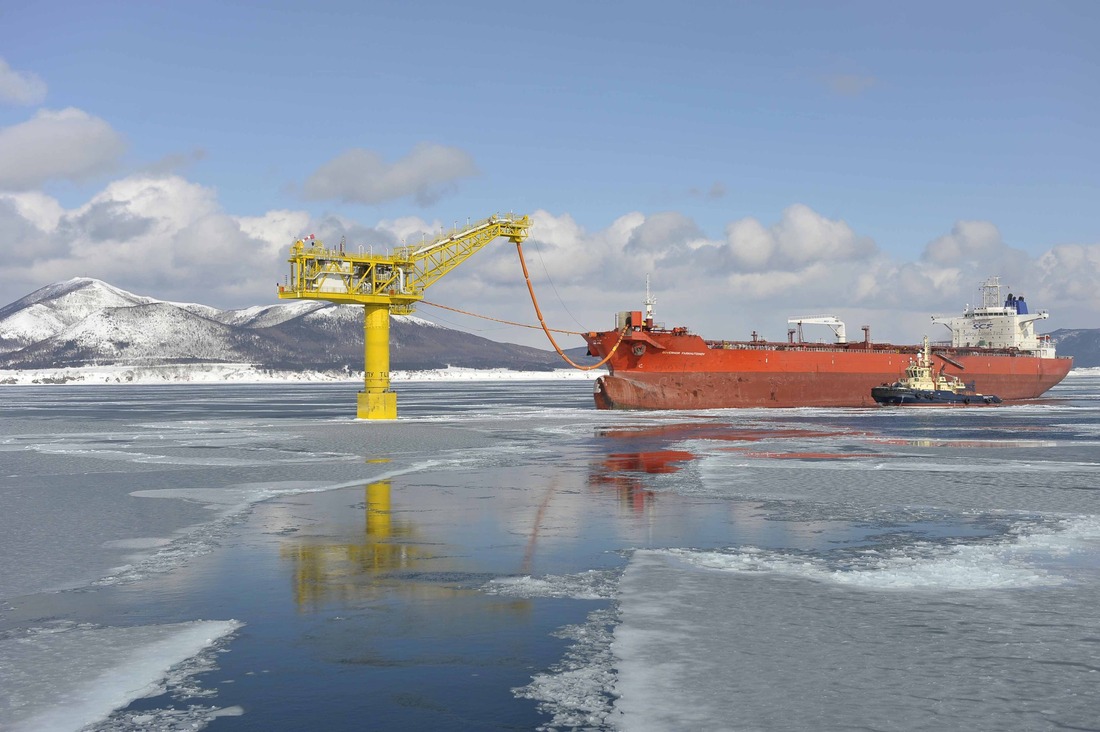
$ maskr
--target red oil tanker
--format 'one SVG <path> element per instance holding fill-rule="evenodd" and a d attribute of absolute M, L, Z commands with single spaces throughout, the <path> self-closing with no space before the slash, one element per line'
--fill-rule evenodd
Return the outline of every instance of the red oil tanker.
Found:
<path fill-rule="evenodd" d="M 619 312 L 616 330 L 585 333 L 589 354 L 603 358 L 616 349 L 608 362 L 609 374 L 595 380 L 594 399 L 599 409 L 703 409 L 745 407 L 874 407 L 871 388 L 896 381 L 920 353 L 922 346 L 872 343 L 866 327 L 863 341 L 848 342 L 843 322 L 832 316 L 791 318 L 788 342 L 750 341 L 708 341 L 682 327 L 667 329 L 654 324 L 651 298 L 647 297 L 644 311 Z M 1001 296 L 1000 279 L 994 276 L 981 285 L 981 306 L 967 309 L 961 317 L 931 319 L 951 330 L 951 341 L 935 344 L 932 353 L 942 372 L 958 375 L 983 394 L 995 394 L 1007 402 L 1038 397 L 1060 382 L 1072 367 L 1072 358 L 1057 357 L 1049 336 L 1035 335 L 1034 322 L 1049 317 L 1046 311 L 1030 314 L 1023 297 Z M 834 331 L 834 343 L 805 342 L 802 337 L 802 324 L 826 325 Z"/>

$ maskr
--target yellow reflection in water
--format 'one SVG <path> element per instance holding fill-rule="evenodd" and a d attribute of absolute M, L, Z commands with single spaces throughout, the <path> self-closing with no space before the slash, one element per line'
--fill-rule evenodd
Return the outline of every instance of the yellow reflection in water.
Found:
<path fill-rule="evenodd" d="M 305 537 L 280 548 L 280 556 L 293 563 L 294 597 L 300 611 L 314 610 L 325 604 L 376 599 L 391 593 L 400 593 L 404 599 L 436 600 L 479 595 L 479 590 L 456 585 L 456 567 L 453 558 L 437 553 L 438 542 L 424 540 L 413 521 L 395 519 L 390 480 L 382 480 L 365 485 L 365 522 L 362 535 L 344 541 Z M 530 609 L 530 601 L 523 599 L 499 598 L 486 609 L 526 614 Z"/>
<path fill-rule="evenodd" d="M 380 594 L 380 585 L 385 584 L 387 588 L 402 587 L 409 592 L 430 594 L 434 596 L 456 594 L 459 590 L 421 582 L 404 581 L 386 575 L 408 569 L 436 557 L 426 547 L 418 545 L 417 531 L 412 522 L 396 520 L 392 508 L 391 484 L 388 479 L 365 485 L 366 510 L 363 535 L 350 541 L 304 540 L 293 545 L 281 547 L 280 555 L 294 563 L 294 589 L 296 602 L 300 608 L 315 607 L 327 602 L 369 597 Z"/>

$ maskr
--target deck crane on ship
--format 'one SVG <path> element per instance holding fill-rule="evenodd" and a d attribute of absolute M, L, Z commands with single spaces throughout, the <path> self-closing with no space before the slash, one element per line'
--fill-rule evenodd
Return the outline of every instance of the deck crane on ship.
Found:
<path fill-rule="evenodd" d="M 797 325 L 798 341 L 802 342 L 803 338 L 802 327 L 804 324 L 811 325 L 824 325 L 829 327 L 833 331 L 837 344 L 846 344 L 847 342 L 845 323 L 835 316 L 829 315 L 818 315 L 816 316 L 807 316 L 791 318 L 787 321 L 789 325 Z"/>
<path fill-rule="evenodd" d="M 331 250 L 312 235 L 295 241 L 290 250 L 290 273 L 287 284 L 277 286 L 280 299 L 310 299 L 346 304 L 361 304 L 364 308 L 364 389 L 357 397 L 357 417 L 361 419 L 397 419 L 396 393 L 390 389 L 390 354 L 389 331 L 391 314 L 409 314 L 424 297 L 424 290 L 493 240 L 503 236 L 518 245 L 529 236 L 530 219 L 528 215 L 494 215 L 461 228 L 457 226 L 434 239 L 411 246 L 401 246 L 386 254 L 344 252 L 344 246 Z"/>

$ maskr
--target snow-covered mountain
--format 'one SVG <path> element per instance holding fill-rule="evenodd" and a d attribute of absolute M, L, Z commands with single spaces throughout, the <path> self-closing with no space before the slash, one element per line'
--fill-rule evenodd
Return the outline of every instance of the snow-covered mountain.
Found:
<path fill-rule="evenodd" d="M 298 301 L 236 310 L 221 310 L 201 304 L 168 302 L 130 293 L 93 278 L 76 278 L 40 289 L 0 309 L 0 369 L 27 370 L 113 366 L 170 366 L 224 364 L 251 364 L 255 369 L 282 372 L 361 372 L 363 367 L 363 315 L 360 306 Z M 545 371 L 560 368 L 563 364 L 554 352 L 497 342 L 433 324 L 412 316 L 391 316 L 391 367 L 394 371 L 457 368 Z"/>
<path fill-rule="evenodd" d="M 75 278 L 65 282 L 57 283 L 42 288 L 0 309 L 0 351 L 11 351 L 40 341 L 58 334 L 94 313 L 107 308 L 135 306 L 152 302 L 151 298 L 143 298 L 113 287 L 103 282 L 88 278 Z"/>

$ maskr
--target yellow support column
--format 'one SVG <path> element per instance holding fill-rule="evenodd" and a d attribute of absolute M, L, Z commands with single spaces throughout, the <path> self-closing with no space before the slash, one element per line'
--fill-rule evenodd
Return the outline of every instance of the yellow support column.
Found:
<path fill-rule="evenodd" d="M 406 553 L 406 547 L 403 542 L 390 542 L 394 538 L 391 507 L 391 484 L 389 479 L 368 484 L 366 488 L 366 534 L 367 540 L 364 549 L 370 554 L 364 554 L 364 565 L 374 570 L 383 571 L 397 569 L 405 565 L 409 557 Z"/>
<path fill-rule="evenodd" d="M 381 539 L 388 539 L 392 537 L 391 488 L 391 483 L 389 479 L 367 484 L 366 489 L 366 534 L 371 537 Z"/>
<path fill-rule="evenodd" d="M 366 304 L 364 317 L 365 365 L 365 390 L 358 393 L 357 406 L 357 417 L 361 419 L 397 419 L 396 393 L 390 390 L 390 359 L 389 346 L 390 308 L 389 304 Z"/>

